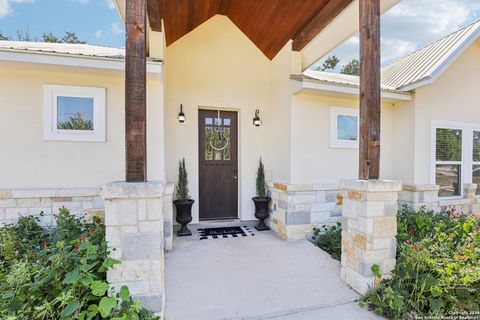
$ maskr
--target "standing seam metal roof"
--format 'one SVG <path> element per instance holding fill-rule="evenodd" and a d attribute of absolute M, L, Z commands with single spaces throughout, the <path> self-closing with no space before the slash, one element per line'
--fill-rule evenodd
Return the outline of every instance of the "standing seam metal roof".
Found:
<path fill-rule="evenodd" d="M 381 74 L 383 86 L 396 88 L 401 90 L 414 85 L 424 80 L 430 79 L 434 77 L 458 54 L 462 52 L 465 47 L 477 39 L 480 35 L 480 20 L 447 36 L 387 65 L 383 68 Z"/>

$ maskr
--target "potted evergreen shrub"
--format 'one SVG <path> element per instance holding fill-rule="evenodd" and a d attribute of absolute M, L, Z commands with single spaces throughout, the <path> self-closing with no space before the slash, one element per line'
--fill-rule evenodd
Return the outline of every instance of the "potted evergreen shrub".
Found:
<path fill-rule="evenodd" d="M 265 175 L 264 166 L 261 158 L 260 158 L 257 172 L 256 183 L 256 197 L 252 197 L 255 207 L 255 217 L 260 220 L 257 226 L 254 227 L 259 231 L 269 230 L 269 227 L 265 224 L 264 220 L 269 217 L 269 205 L 271 198 L 267 196 L 267 184 L 265 179 Z"/>
<path fill-rule="evenodd" d="M 193 233 L 188 229 L 187 224 L 192 221 L 192 216 L 191 211 L 194 200 L 191 199 L 189 195 L 188 182 L 188 176 L 185 165 L 185 160 L 184 158 L 179 162 L 178 181 L 176 188 L 176 200 L 173 201 L 176 208 L 176 221 L 181 225 L 181 229 L 177 233 L 178 236 L 189 236 Z"/>

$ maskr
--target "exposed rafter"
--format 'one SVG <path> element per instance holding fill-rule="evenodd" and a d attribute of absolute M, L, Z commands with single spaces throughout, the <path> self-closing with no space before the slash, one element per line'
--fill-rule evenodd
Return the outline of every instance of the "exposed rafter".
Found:
<path fill-rule="evenodd" d="M 227 13 L 231 0 L 221 0 L 221 2 L 219 12 L 220 15 L 227 15 Z"/>
<path fill-rule="evenodd" d="M 318 13 L 305 27 L 293 40 L 292 46 L 294 51 L 300 51 L 312 40 L 342 11 L 349 5 L 354 1 L 352 0 L 340 0 L 336 1 L 328 1 L 326 4 Z"/>
<path fill-rule="evenodd" d="M 156 0 L 147 0 L 147 9 L 149 22 L 150 26 L 153 31 L 162 31 L 162 25 L 161 21 L 163 17 L 161 8 L 160 1 Z"/>

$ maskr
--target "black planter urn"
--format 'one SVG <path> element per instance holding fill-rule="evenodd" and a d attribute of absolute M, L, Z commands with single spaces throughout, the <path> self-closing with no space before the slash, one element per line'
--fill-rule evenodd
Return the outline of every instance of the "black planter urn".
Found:
<path fill-rule="evenodd" d="M 254 202 L 255 208 L 255 217 L 260 220 L 257 226 L 255 226 L 255 229 L 259 231 L 269 230 L 269 227 L 265 224 L 264 220 L 268 218 L 269 216 L 269 204 L 271 200 L 271 198 L 267 197 L 265 198 L 256 197 L 252 198 L 253 202 Z"/>
<path fill-rule="evenodd" d="M 176 208 L 176 221 L 181 225 L 181 229 L 177 232 L 177 236 L 181 237 L 184 236 L 191 236 L 192 232 L 188 229 L 187 224 L 192 221 L 192 216 L 191 211 L 194 200 L 174 200 L 173 202 Z"/>

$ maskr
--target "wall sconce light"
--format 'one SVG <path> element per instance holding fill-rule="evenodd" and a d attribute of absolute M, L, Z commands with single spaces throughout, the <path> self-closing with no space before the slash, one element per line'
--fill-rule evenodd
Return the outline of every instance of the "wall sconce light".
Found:
<path fill-rule="evenodd" d="M 183 111 L 183 106 L 181 103 L 180 110 L 180 111 L 177 118 L 179 122 L 180 123 L 184 123 L 186 121 L 186 117 L 184 112 Z"/>
<path fill-rule="evenodd" d="M 253 119 L 253 125 L 257 127 L 258 127 L 262 125 L 262 122 L 259 116 L 259 109 L 256 109 L 255 112 L 255 117 Z"/>

